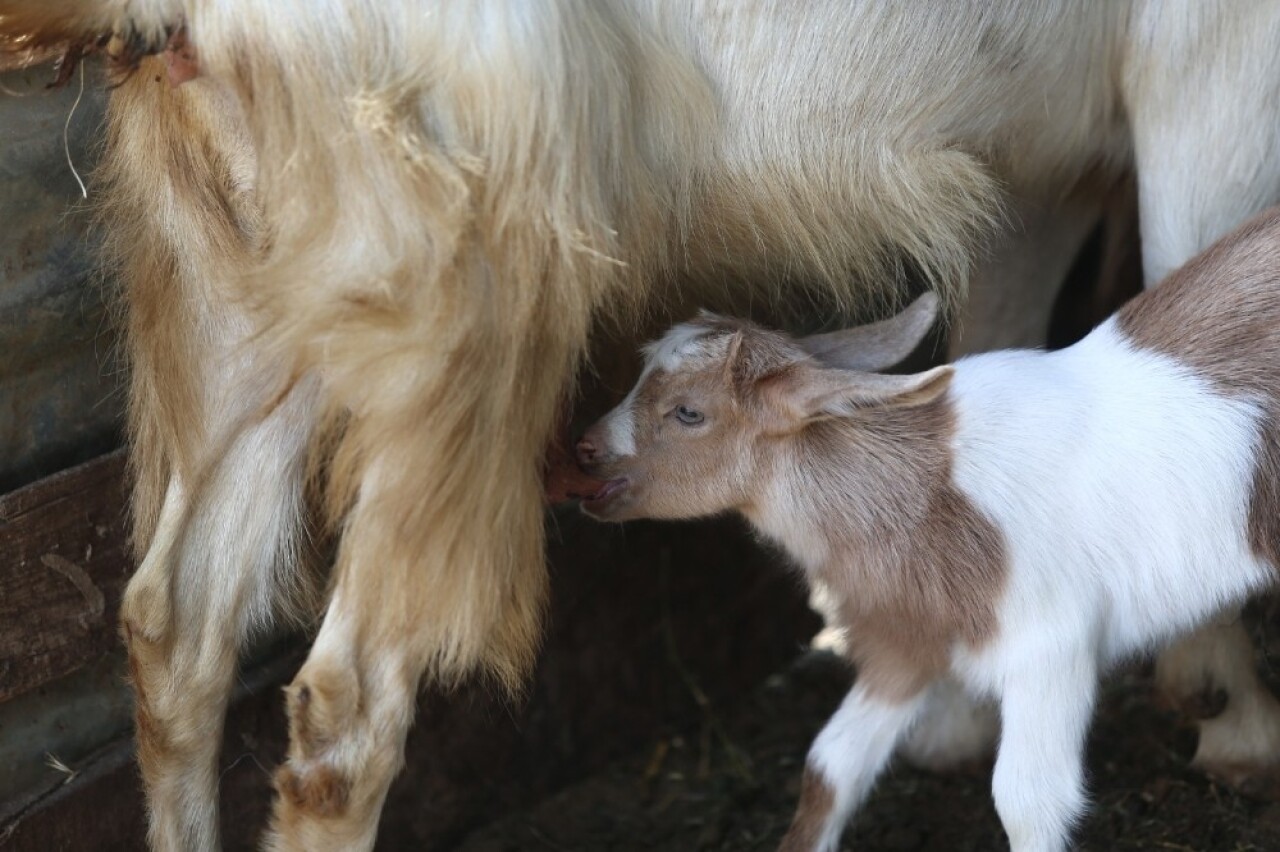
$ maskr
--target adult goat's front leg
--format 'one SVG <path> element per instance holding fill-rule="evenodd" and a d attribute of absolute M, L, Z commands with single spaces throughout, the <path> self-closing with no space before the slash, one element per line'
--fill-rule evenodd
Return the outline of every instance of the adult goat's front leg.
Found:
<path fill-rule="evenodd" d="M 1020 200 L 1012 207 L 1010 229 L 999 235 L 989 255 L 974 275 L 958 328 L 953 331 L 949 349 L 950 358 L 1000 349 L 1043 346 L 1048 335 L 1053 307 L 1061 286 L 1087 237 L 1100 218 L 1100 206 L 1074 197 L 1055 207 Z"/>

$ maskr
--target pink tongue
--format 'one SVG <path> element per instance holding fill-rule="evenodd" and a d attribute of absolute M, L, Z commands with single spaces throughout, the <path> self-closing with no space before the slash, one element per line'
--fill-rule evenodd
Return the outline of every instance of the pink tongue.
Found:
<path fill-rule="evenodd" d="M 589 495 L 583 495 L 585 499 L 594 502 L 602 501 L 620 489 L 625 484 L 625 480 L 619 479 L 606 481 L 596 492 Z"/>

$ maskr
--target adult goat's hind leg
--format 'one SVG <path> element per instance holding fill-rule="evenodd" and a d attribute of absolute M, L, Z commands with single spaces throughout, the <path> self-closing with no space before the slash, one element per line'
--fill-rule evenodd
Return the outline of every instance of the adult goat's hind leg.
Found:
<path fill-rule="evenodd" d="M 300 512 L 303 459 L 313 416 L 314 381 L 301 380 L 279 401 L 288 375 L 256 346 L 254 318 L 234 298 L 237 275 L 254 257 L 256 221 L 251 192 L 252 150 L 238 121 L 235 102 L 205 79 L 176 89 L 153 81 L 163 76 L 163 62 L 151 60 L 114 90 L 109 118 L 108 146 L 98 178 L 105 203 L 101 215 L 108 254 L 118 268 L 127 308 L 135 547 L 144 557 L 126 592 L 121 614 L 135 692 L 138 752 L 149 803 L 152 847 L 167 850 L 206 850 L 218 847 L 217 758 L 237 653 L 251 628 L 267 623 L 283 570 L 292 568 L 291 549 Z"/>
<path fill-rule="evenodd" d="M 337 580 L 321 630 L 306 663 L 289 689 L 290 747 L 287 763 L 276 773 L 277 797 L 270 848 L 278 850 L 356 850 L 372 848 L 384 797 L 402 762 L 404 740 L 412 720 L 420 682 L 426 677 L 449 681 L 487 664 L 507 678 L 516 678 L 528 668 L 537 639 L 546 579 L 541 548 L 541 494 L 537 453 L 517 459 L 512 481 L 496 489 L 474 480 L 477 471 L 450 471 L 445 465 L 465 465 L 467 461 L 443 456 L 423 461 L 434 438 L 428 428 L 422 439 L 387 443 L 361 478 L 359 501 L 347 522 L 340 549 Z"/>
<path fill-rule="evenodd" d="M 344 544 L 339 577 L 320 633 L 306 663 L 287 692 L 291 742 L 287 763 L 276 772 L 277 799 L 267 848 L 279 850 L 359 850 L 373 847 L 382 803 L 391 781 L 402 766 L 404 741 L 413 718 L 423 664 L 413 624 L 405 618 L 410 608 L 375 576 L 388 566 L 364 560 L 386 549 L 353 542 Z"/>
<path fill-rule="evenodd" d="M 423 308 L 422 323 L 442 323 L 435 331 L 419 325 L 386 330 L 384 357 L 347 371 L 337 365 L 329 374 L 334 392 L 351 413 L 330 471 L 330 487 L 347 509 L 339 550 L 334 591 L 313 650 L 289 690 L 290 746 L 287 763 L 279 769 L 270 848 L 281 850 L 371 849 L 387 788 L 402 764 L 404 743 L 421 681 L 450 683 L 472 671 L 487 670 L 513 688 L 528 671 L 538 642 L 547 581 L 543 551 L 542 461 L 573 362 L 586 337 L 584 316 L 574 323 L 509 311 L 487 307 L 490 299 L 529 299 L 513 284 L 499 289 L 464 288 L 462 294 L 485 302 L 478 311 L 461 310 L 446 323 L 437 310 Z"/>
<path fill-rule="evenodd" d="M 194 479 L 173 471 L 153 543 L 127 591 L 121 613 L 136 701 L 138 756 L 149 798 L 151 844 L 158 850 L 218 849 L 217 771 L 223 721 L 238 655 L 252 629 L 268 624 L 282 572 L 294 569 L 293 547 L 302 507 L 303 453 L 309 431 L 313 386 L 309 382 L 295 389 L 275 410 L 235 435 L 225 453 Z"/>

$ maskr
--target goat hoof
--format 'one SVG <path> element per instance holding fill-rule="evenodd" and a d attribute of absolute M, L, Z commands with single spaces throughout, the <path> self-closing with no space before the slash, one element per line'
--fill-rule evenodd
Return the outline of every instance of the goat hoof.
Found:
<path fill-rule="evenodd" d="M 1185 684 L 1167 684 L 1155 693 L 1155 701 L 1157 705 L 1180 716 L 1190 722 L 1202 722 L 1219 717 L 1225 712 L 1229 701 L 1229 696 L 1226 690 L 1216 686 L 1212 681 L 1206 678 L 1197 685 Z"/>
<path fill-rule="evenodd" d="M 907 762 L 915 768 L 928 773 L 977 779 L 987 779 L 991 777 L 994 770 L 994 759 L 990 757 L 980 757 L 976 756 L 961 759 L 947 760 L 918 761 L 908 757 Z"/>
<path fill-rule="evenodd" d="M 1275 801 L 1280 801 L 1280 764 L 1273 763 L 1263 764 L 1239 763 L 1206 763 L 1196 765 L 1212 779 L 1223 785 L 1230 787 L 1246 797 L 1257 799 Z"/>
<path fill-rule="evenodd" d="M 1184 715 L 1193 720 L 1201 721 L 1219 717 L 1226 709 L 1229 697 L 1225 690 L 1208 686 L 1201 690 L 1181 697 L 1179 708 Z"/>

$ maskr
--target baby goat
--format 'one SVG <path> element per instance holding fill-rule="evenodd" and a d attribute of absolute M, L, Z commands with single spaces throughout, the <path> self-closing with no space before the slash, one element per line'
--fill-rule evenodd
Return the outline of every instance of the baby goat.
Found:
<path fill-rule="evenodd" d="M 999 701 L 1003 731 L 993 782 L 994 799 L 1014 852 L 1062 850 L 1085 805 L 1082 754 L 1101 672 L 1117 661 L 1167 643 L 1273 583 L 1280 563 L 1280 213 L 1272 210 L 1220 242 L 1136 300 L 1078 344 L 1061 352 L 1007 351 L 975 356 L 916 375 L 879 375 L 916 346 L 934 319 L 936 301 L 927 295 L 892 321 L 803 340 L 705 313 L 648 348 L 645 372 L 624 402 L 589 430 L 577 447 L 580 465 L 609 482 L 583 506 L 598 519 L 684 518 L 734 510 L 783 547 L 834 604 L 860 677 L 810 751 L 798 812 L 783 849 L 834 850 L 844 825 L 896 748 L 954 679 L 970 693 Z"/>

